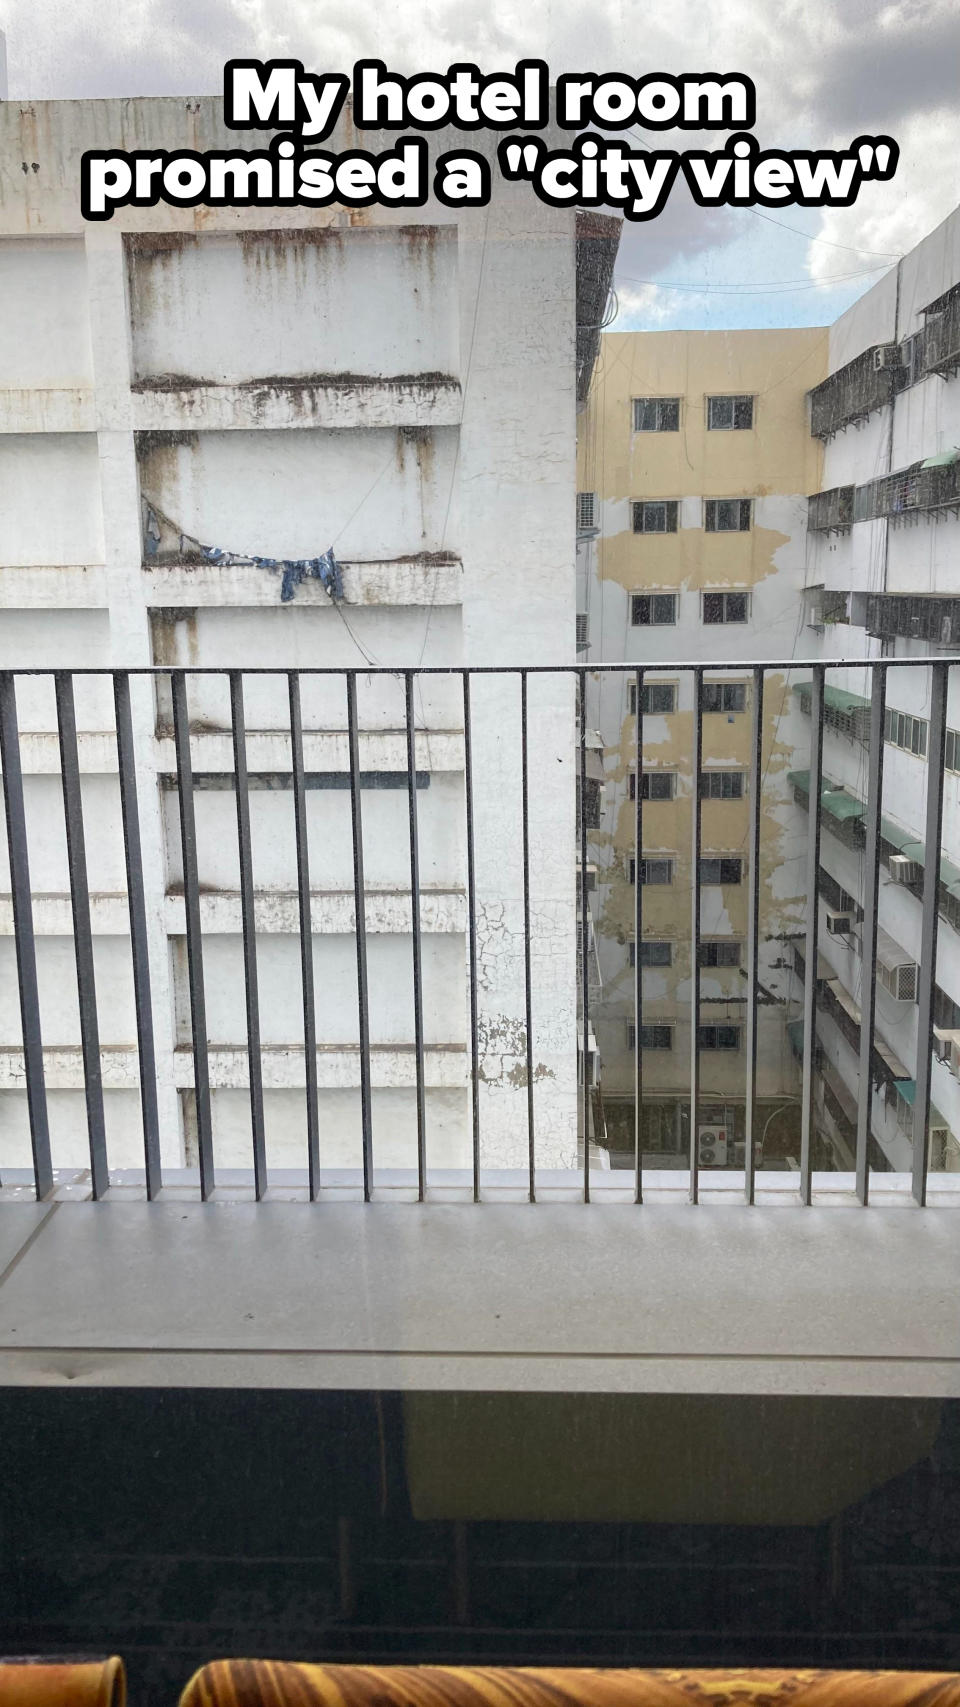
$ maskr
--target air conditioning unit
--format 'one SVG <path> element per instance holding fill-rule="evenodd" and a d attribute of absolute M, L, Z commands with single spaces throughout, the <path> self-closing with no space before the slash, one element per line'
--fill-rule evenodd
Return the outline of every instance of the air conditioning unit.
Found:
<path fill-rule="evenodd" d="M 902 884 L 916 884 L 923 880 L 923 867 L 917 862 L 912 860 L 901 854 L 897 854 L 890 857 L 888 865 L 892 881 Z"/>
<path fill-rule="evenodd" d="M 876 347 L 873 352 L 873 361 L 874 371 L 879 372 L 899 369 L 904 365 L 899 345 L 894 343 Z"/>
<path fill-rule="evenodd" d="M 728 1136 L 727 1127 L 720 1125 L 700 1125 L 698 1129 L 698 1165 L 703 1168 L 727 1166 Z"/>
<path fill-rule="evenodd" d="M 895 967 L 877 966 L 877 981 L 897 1002 L 916 1002 L 918 997 L 918 981 L 919 967 L 914 963 L 905 962 Z"/>
<path fill-rule="evenodd" d="M 826 926 L 828 934 L 835 935 L 845 935 L 850 933 L 853 927 L 853 914 L 826 907 Z"/>

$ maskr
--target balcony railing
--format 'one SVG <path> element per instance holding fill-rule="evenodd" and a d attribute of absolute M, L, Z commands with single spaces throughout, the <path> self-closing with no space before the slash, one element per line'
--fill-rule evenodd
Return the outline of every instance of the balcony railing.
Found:
<path fill-rule="evenodd" d="M 0 1027 L 0 1199 L 269 1193 L 328 1201 L 393 1195 L 473 1201 L 499 1195 L 643 1200 L 657 1194 L 648 1116 L 674 1120 L 683 1148 L 662 1162 L 694 1202 L 720 1185 L 756 1201 L 767 1126 L 792 1103 L 798 1108 L 796 1167 L 769 1180 L 809 1205 L 832 1169 L 865 1204 L 873 1173 L 907 1175 L 914 1199 L 925 1203 L 934 1163 L 960 1171 L 960 1117 L 939 1116 L 954 1058 L 934 1031 L 938 928 L 955 929 L 942 895 L 960 873 L 943 852 L 942 784 L 949 660 L 801 663 L 457 669 L 158 669 L 0 672 L 0 741 L 8 873 L 0 881 L 0 950 L 7 937 L 7 996 Z M 923 823 L 900 824 L 882 786 L 888 670 L 927 673 L 929 733 Z M 828 776 L 823 753 L 827 712 L 839 691 L 828 677 L 853 667 L 870 676 L 860 790 Z M 917 909 L 908 991 L 880 920 L 881 861 L 893 880 L 892 832 L 915 863 L 898 884 L 899 904 Z M 641 784 L 673 719 L 692 734 L 677 756 L 676 788 L 657 797 Z M 916 1055 L 885 1033 L 878 988 L 917 1010 Z M 884 1150 L 874 1087 L 892 1090 L 909 1167 Z M 821 961 L 820 948 L 841 937 L 858 952 L 857 999 Z M 863 889 L 842 912 L 844 870 L 831 872 L 830 845 L 854 845 Z M 630 1024 L 629 1085 L 607 1083 L 607 1037 L 621 1038 Z M 630 715 L 654 680 L 673 683 L 673 713 Z M 772 1027 L 781 1038 L 792 1086 L 763 1080 Z M 741 761 L 742 789 L 705 795 L 697 779 Z M 714 951 L 738 908 L 745 939 L 734 955 Z M 633 1144 L 614 1134 L 613 1102 L 628 1109 Z M 857 1057 L 849 1071 L 829 1055 L 834 1032 Z M 704 682 L 743 685 L 730 708 Z M 623 951 L 612 981 L 603 956 Z"/>

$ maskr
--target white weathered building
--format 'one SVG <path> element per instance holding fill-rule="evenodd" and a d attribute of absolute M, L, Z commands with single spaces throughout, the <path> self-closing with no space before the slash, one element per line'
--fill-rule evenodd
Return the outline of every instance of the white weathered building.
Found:
<path fill-rule="evenodd" d="M 124 208 L 107 224 L 84 224 L 79 211 L 80 156 L 88 147 L 235 148 L 216 100 L 140 99 L 0 105 L 0 668 L 210 667 L 358 669 L 573 662 L 575 413 L 590 367 L 616 243 L 616 225 L 550 209 L 495 176 L 491 206 L 458 214 L 432 201 L 419 211 Z M 462 681 L 457 675 L 421 678 L 416 700 L 429 1166 L 469 1163 Z M 405 1168 L 416 1162 L 404 683 L 359 675 L 358 688 L 365 853 L 375 1162 Z M 492 676 L 473 688 L 484 1163 L 511 1166 L 526 1156 L 524 999 L 520 917 L 518 685 Z M 304 1166 L 305 1101 L 287 683 L 279 672 L 244 680 L 268 1154 L 271 1166 Z M 302 680 L 323 1165 L 357 1167 L 360 1129 L 356 969 L 344 678 Z M 571 1164 L 577 1155 L 573 683 L 530 681 L 531 738 L 552 784 L 531 799 L 539 1162 Z M 228 681 L 188 677 L 217 1164 L 249 1164 L 250 1124 Z M 40 679 L 18 687 L 44 1049 L 55 1166 L 82 1164 L 87 1146 L 53 684 Z M 136 1165 L 141 1155 L 136 1043 L 112 696 L 106 675 L 79 684 L 77 711 L 111 1166 Z M 193 1161 L 192 1055 L 168 684 L 134 684 L 164 1161 Z M 0 1164 L 22 1165 L 30 1155 L 6 855 L 0 870 Z M 332 546 L 343 568 L 345 599 L 338 610 L 318 581 L 306 581 L 286 604 L 269 569 L 208 562 L 197 541 L 251 558 L 310 559 Z M 356 143 L 347 116 L 328 146 Z"/>
<path fill-rule="evenodd" d="M 958 209 L 854 305 L 830 330 L 829 379 L 812 393 L 812 429 L 825 441 L 822 494 L 811 502 L 806 595 L 809 643 L 829 658 L 957 656 L 960 638 L 960 220 Z M 917 967 L 921 960 L 921 903 L 926 809 L 931 678 L 929 670 L 891 670 L 887 678 L 887 737 L 884 748 L 875 1039 L 888 1059 L 884 1085 L 874 1091 L 871 1114 L 874 1163 L 899 1169 L 910 1166 L 912 1106 L 918 1046 Z M 934 1019 L 936 1046 L 931 1085 L 931 1167 L 960 1167 L 960 1056 L 949 1034 L 960 1028 L 960 733 L 960 685 L 950 671 L 943 797 L 943 829 Z M 821 951 L 831 976 L 817 1031 L 821 1048 L 847 1086 L 856 1080 L 856 1053 L 844 1016 L 857 1023 L 863 995 L 859 940 L 864 883 L 862 838 L 844 835 L 841 821 L 823 811 L 822 865 L 836 886 L 821 910 Z M 865 799 L 869 685 L 864 670 L 830 672 L 833 702 L 825 706 L 823 776 L 857 800 Z"/>

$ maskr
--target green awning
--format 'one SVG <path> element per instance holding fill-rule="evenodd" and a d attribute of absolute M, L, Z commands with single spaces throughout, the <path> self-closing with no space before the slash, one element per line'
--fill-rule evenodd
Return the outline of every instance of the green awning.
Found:
<path fill-rule="evenodd" d="M 897 1094 L 910 1106 L 914 1106 L 916 1093 L 916 1081 L 912 1079 L 894 1080 L 894 1088 Z M 947 1125 L 948 1124 L 938 1109 L 931 1102 L 929 1113 L 929 1123 L 931 1127 Z"/>
<path fill-rule="evenodd" d="M 923 460 L 919 466 L 924 469 L 954 465 L 960 458 L 960 447 L 953 448 L 936 454 Z"/>
<path fill-rule="evenodd" d="M 885 816 L 881 816 L 880 825 L 880 832 L 883 839 L 890 844 L 899 852 L 913 840 L 915 832 L 903 828 Z"/>
<path fill-rule="evenodd" d="M 822 781 L 821 800 L 821 808 L 839 821 L 862 817 L 865 809 L 865 804 L 830 779 L 825 777 Z M 788 772 L 787 781 L 796 789 L 809 795 L 810 787 L 810 770 Z"/>
<path fill-rule="evenodd" d="M 830 789 L 825 787 L 821 796 L 821 804 L 823 809 L 839 821 L 862 817 L 866 804 L 843 790 Z"/>
<path fill-rule="evenodd" d="M 845 713 L 861 710 L 869 710 L 870 700 L 841 688 L 825 684 L 824 691 L 824 701 L 826 705 Z M 808 682 L 793 684 L 792 691 L 798 694 L 811 694 L 812 684 Z"/>

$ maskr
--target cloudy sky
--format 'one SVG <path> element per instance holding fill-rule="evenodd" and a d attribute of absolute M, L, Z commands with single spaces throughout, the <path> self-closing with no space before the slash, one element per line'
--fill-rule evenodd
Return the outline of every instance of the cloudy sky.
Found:
<path fill-rule="evenodd" d="M 945 0 L 645 0 L 443 0 L 130 0 L 0 0 L 0 27 L 6 30 L 11 99 L 220 93 L 222 61 L 229 56 L 296 57 L 312 70 L 348 70 L 360 55 L 378 55 L 397 71 L 442 70 L 457 58 L 475 61 L 485 70 L 511 69 L 520 56 L 543 54 L 553 71 L 741 71 L 755 78 L 758 95 L 757 135 L 764 146 L 843 148 L 858 134 L 890 133 L 901 145 L 901 165 L 892 183 L 869 186 L 849 210 L 699 210 L 678 189 L 657 221 L 625 228 L 618 273 L 619 327 L 732 326 L 827 323 L 960 202 L 960 4 Z"/>

